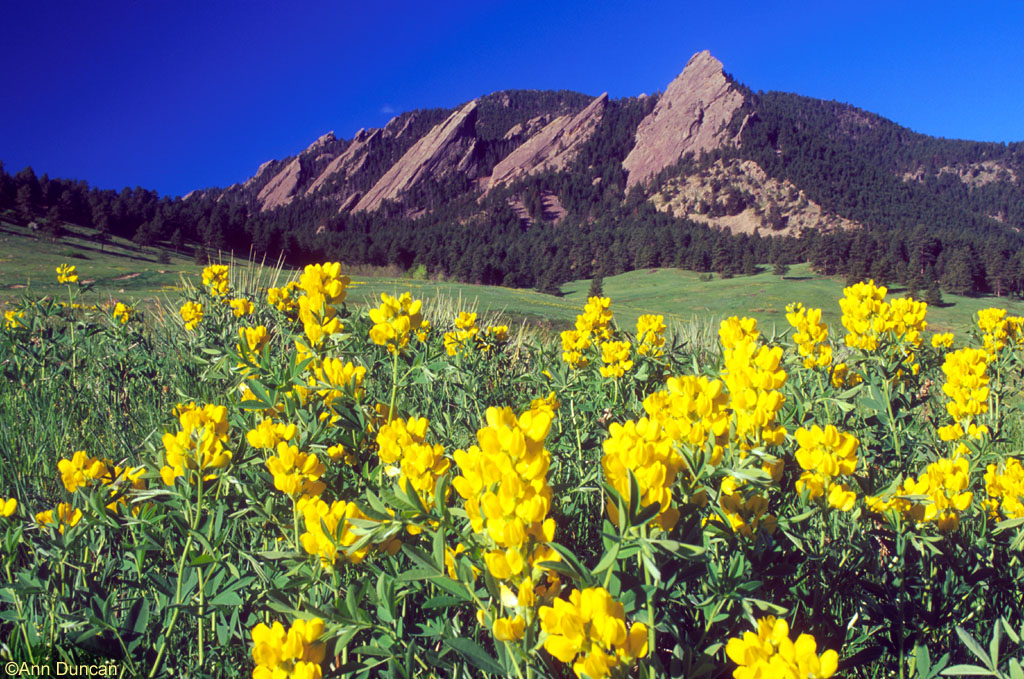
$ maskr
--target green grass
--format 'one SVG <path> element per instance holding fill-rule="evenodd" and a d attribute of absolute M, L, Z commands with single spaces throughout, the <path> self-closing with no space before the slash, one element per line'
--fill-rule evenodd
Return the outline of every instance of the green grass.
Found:
<path fill-rule="evenodd" d="M 55 242 L 34 234 L 27 228 L 0 221 L 0 302 L 17 300 L 22 294 L 41 295 L 64 295 L 64 286 L 56 282 L 56 267 L 63 263 L 74 265 L 82 282 L 92 281 L 93 289 L 87 301 L 137 300 L 157 297 L 163 291 L 173 290 L 180 280 L 181 273 L 196 274 L 203 269 L 188 258 L 168 250 L 140 247 L 128 240 L 114 237 L 101 246 L 94 238 L 95 230 L 68 225 L 68 233 Z M 157 261 L 161 252 L 167 252 L 170 261 L 165 264 Z"/>
<path fill-rule="evenodd" d="M 674 269 L 641 270 L 605 278 L 603 288 L 621 327 L 632 328 L 643 313 L 662 313 L 668 322 L 685 326 L 700 318 L 701 324 L 716 324 L 719 319 L 734 315 L 755 317 L 766 331 L 786 329 L 785 308 L 792 301 L 823 309 L 823 319 L 833 328 L 840 328 L 839 300 L 844 286 L 843 281 L 814 274 L 807 264 L 793 265 L 785 279 L 769 273 L 703 281 L 698 273 Z M 76 265 L 82 281 L 93 281 L 92 301 L 176 300 L 181 274 L 189 275 L 197 285 L 201 267 L 188 258 L 169 251 L 170 264 L 158 262 L 159 248 L 141 248 L 127 240 L 114 238 L 101 249 L 91 229 L 69 226 L 71 233 L 55 243 L 37 237 L 27 229 L 4 222 L 0 226 L 0 306 L 28 292 L 34 295 L 64 294 L 64 287 L 56 283 L 55 270 L 61 262 Z M 585 279 L 564 284 L 561 298 L 534 291 L 450 282 L 361 275 L 354 276 L 349 301 L 377 305 L 381 292 L 396 295 L 408 290 L 429 309 L 439 306 L 470 309 L 500 315 L 508 320 L 554 329 L 569 327 L 585 303 L 591 281 Z M 972 326 L 977 310 L 994 306 L 1004 308 L 1014 315 L 1024 315 L 1024 302 L 1006 297 L 964 297 L 945 294 L 943 306 L 929 308 L 929 329 L 962 333 Z M 902 296 L 903 288 L 891 285 L 890 296 Z M 280 282 L 295 272 L 283 271 Z"/>

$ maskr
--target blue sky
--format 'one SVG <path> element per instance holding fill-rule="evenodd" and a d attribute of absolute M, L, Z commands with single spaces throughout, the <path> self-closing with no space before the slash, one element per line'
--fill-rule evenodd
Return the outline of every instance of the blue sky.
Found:
<path fill-rule="evenodd" d="M 300 2 L 157 0 L 60 2 L 4 2 L 0 32 L 5 64 L 0 70 L 0 160 L 11 174 L 30 164 L 40 174 L 84 179 L 101 188 L 146 187 L 170 196 L 245 180 L 264 160 L 296 154 L 329 129 L 348 139 L 360 128 L 383 126 L 395 113 L 416 108 L 448 107 L 503 88 L 570 89 L 596 95 L 607 90 L 614 99 L 664 89 L 694 52 L 708 48 L 735 78 L 755 90 L 779 90 L 850 103 L 929 135 L 987 141 L 1024 142 L 1024 2 L 832 3 L 701 2 L 534 2 Z"/>

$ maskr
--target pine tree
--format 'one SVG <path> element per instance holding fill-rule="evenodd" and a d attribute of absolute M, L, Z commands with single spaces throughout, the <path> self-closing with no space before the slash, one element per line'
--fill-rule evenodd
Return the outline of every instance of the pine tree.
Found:
<path fill-rule="evenodd" d="M 599 273 L 591 279 L 588 297 L 604 297 L 603 288 L 603 276 Z"/>

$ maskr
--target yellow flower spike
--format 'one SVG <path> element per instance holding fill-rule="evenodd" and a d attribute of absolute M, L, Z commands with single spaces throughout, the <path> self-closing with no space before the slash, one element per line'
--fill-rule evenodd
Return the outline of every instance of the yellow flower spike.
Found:
<path fill-rule="evenodd" d="M 316 641 L 323 632 L 324 624 L 318 617 L 310 620 L 296 620 L 287 631 L 280 622 L 275 622 L 269 627 L 261 622 L 253 628 L 250 634 L 253 642 L 252 654 L 256 665 L 252 676 L 257 679 L 276 679 L 280 677 L 292 677 L 304 679 L 319 679 L 322 675 L 321 665 L 325 657 L 326 645 Z"/>
<path fill-rule="evenodd" d="M 420 300 L 412 300 L 411 293 L 406 292 L 396 299 L 383 292 L 381 296 L 382 303 L 380 307 L 370 310 L 369 316 L 374 325 L 369 332 L 369 339 L 379 346 L 385 346 L 390 353 L 400 353 L 408 344 L 411 332 L 420 332 L 426 324 L 422 317 Z"/>
<path fill-rule="evenodd" d="M 572 665 L 577 676 L 606 677 L 612 668 L 631 665 L 634 659 L 647 654 L 647 628 L 639 623 L 626 630 L 622 604 L 613 600 L 606 590 L 599 588 L 589 588 L 582 591 L 574 590 L 567 601 L 555 598 L 552 606 L 542 606 L 538 612 L 542 629 L 547 635 L 543 647 L 561 662 Z"/>
<path fill-rule="evenodd" d="M 238 298 L 228 301 L 233 314 L 236 318 L 252 314 L 255 308 L 252 302 L 244 298 Z"/>
<path fill-rule="evenodd" d="M 64 284 L 76 283 L 79 279 L 74 265 L 69 265 L 65 263 L 60 265 L 56 268 L 57 276 L 57 282 Z"/>
<path fill-rule="evenodd" d="M 229 291 L 229 285 L 228 276 L 229 270 L 227 265 L 211 265 L 204 268 L 202 275 L 202 280 L 203 284 L 208 290 L 210 295 L 214 297 L 223 297 L 227 295 Z"/>
<path fill-rule="evenodd" d="M 184 323 L 186 330 L 194 330 L 202 320 L 203 316 L 203 309 L 202 304 L 189 301 L 181 306 L 179 313 Z"/>
<path fill-rule="evenodd" d="M 78 524 L 83 515 L 81 509 L 72 508 L 68 503 L 59 503 L 55 510 L 50 510 L 38 513 L 35 516 L 37 523 L 42 526 L 56 524 L 60 534 L 65 534 L 65 527 L 72 527 Z"/>
<path fill-rule="evenodd" d="M 500 618 L 496 619 L 492 629 L 496 641 L 511 642 L 517 641 L 523 638 L 525 629 L 525 621 L 522 616 L 516 615 L 515 618 Z"/>

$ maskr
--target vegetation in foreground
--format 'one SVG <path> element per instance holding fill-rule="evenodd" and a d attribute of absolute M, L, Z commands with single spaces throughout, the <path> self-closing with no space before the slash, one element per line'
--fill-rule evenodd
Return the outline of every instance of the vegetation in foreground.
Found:
<path fill-rule="evenodd" d="M 932 676 L 980 673 L 1019 678 L 1024 622 L 1022 416 L 1014 384 L 1020 379 L 1024 318 L 983 309 L 970 336 L 925 335 L 927 306 L 866 282 L 847 287 L 839 303 L 842 329 L 822 323 L 821 310 L 796 304 L 787 309 L 788 335 L 767 335 L 752 318 L 725 318 L 713 341 L 683 343 L 667 334 L 663 317 L 644 315 L 630 331 L 616 325 L 609 298 L 593 297 L 559 341 L 547 342 L 449 306 L 442 316 L 409 295 L 385 295 L 371 308 L 348 304 L 349 280 L 336 264 L 323 264 L 282 285 L 208 266 L 175 315 L 144 324 L 145 308 L 81 304 L 79 272 L 65 264 L 57 272 L 65 297 L 30 298 L 4 312 L 0 393 L 1 570 L 0 652 L 6 662 L 116 665 L 122 676 L 458 676 L 581 677 Z"/>

